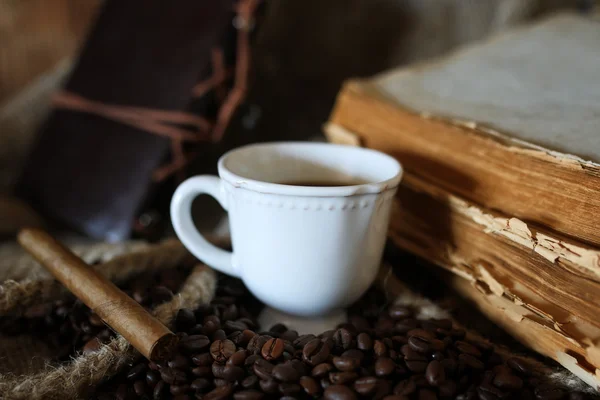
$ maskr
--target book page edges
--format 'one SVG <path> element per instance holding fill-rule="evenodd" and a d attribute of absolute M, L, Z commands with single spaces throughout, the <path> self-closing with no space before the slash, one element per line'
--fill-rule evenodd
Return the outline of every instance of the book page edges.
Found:
<path fill-rule="evenodd" d="M 412 189 L 425 192 L 449 204 L 454 211 L 467 217 L 480 226 L 485 233 L 500 235 L 526 248 L 535 252 L 549 261 L 554 263 L 561 259 L 571 263 L 592 279 L 600 281 L 600 251 L 586 247 L 564 238 L 554 233 L 534 228 L 523 221 L 513 217 L 503 216 L 481 208 L 464 200 L 417 179 L 414 179 L 407 173 L 402 184 L 408 184 Z M 329 122 L 324 125 L 324 129 L 327 139 L 334 143 L 359 146 L 360 142 L 359 136 L 339 125 Z"/>
<path fill-rule="evenodd" d="M 417 118 L 420 118 L 439 121 L 452 126 L 463 128 L 471 133 L 483 136 L 489 138 L 506 147 L 506 151 L 522 154 L 552 162 L 558 163 L 564 166 L 580 169 L 584 168 L 600 174 L 600 163 L 590 160 L 585 160 L 579 156 L 554 150 L 520 139 L 511 136 L 510 132 L 503 132 L 492 127 L 472 120 L 463 120 L 455 118 L 423 111 L 415 110 L 401 103 L 395 98 L 380 90 L 377 85 L 368 80 L 362 79 L 354 79 L 346 82 L 340 92 L 340 95 L 346 92 L 356 93 L 357 95 L 368 96 L 377 100 L 398 108 L 407 113 L 412 114 Z"/>

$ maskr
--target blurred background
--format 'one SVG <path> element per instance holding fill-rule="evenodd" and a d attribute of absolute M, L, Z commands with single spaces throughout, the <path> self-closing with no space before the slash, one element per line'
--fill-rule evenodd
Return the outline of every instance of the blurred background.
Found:
<path fill-rule="evenodd" d="M 273 140 L 322 140 L 322 129 L 342 83 L 349 78 L 368 77 L 391 68 L 429 60 L 493 34 L 567 8 L 583 13 L 594 12 L 596 1 L 586 0 L 268 0 L 260 2 L 224 2 L 223 10 L 208 9 L 207 13 L 183 0 L 178 11 L 154 1 L 130 0 L 125 7 L 112 0 L 0 0 L 0 219 L 5 220 L 0 235 L 9 238 L 20 225 L 39 223 L 100 239 L 121 240 L 134 236 L 154 240 L 170 232 L 166 210 L 173 190 L 182 177 L 200 173 L 215 173 L 217 158 L 227 150 L 246 143 Z M 193 153 L 185 167 L 157 182 L 147 171 L 175 158 L 169 139 L 148 143 L 148 132 L 131 133 L 131 140 L 114 139 L 121 127 L 114 125 L 115 135 L 101 133 L 109 128 L 95 129 L 101 122 L 91 117 L 82 118 L 51 106 L 52 96 L 63 86 L 106 103 L 188 112 L 212 122 L 223 119 L 222 107 L 231 92 L 241 97 L 222 126 L 225 130 L 219 138 L 186 145 L 185 150 Z M 196 99 L 190 96 L 193 88 L 165 60 L 131 71 L 132 57 L 144 57 L 144 48 L 164 46 L 164 60 L 172 58 L 194 70 L 183 73 L 205 83 L 223 71 L 225 78 Z M 213 200 L 200 199 L 195 211 L 200 228 L 207 231 L 218 229 L 222 214 Z M 94 168 L 75 167 L 66 148 L 90 154 L 88 147 L 107 150 L 93 158 Z M 192 45 L 147 40 L 177 30 L 177 34 L 195 38 L 199 54 L 189 55 Z M 107 90 L 101 94 L 90 82 L 98 82 L 105 88 L 118 81 L 123 90 Z M 240 57 L 240 40 L 248 39 L 249 65 Z M 132 46 L 131 55 L 109 44 L 118 39 Z M 158 83 L 140 99 L 135 94 L 150 81 Z M 215 62 L 214 49 L 220 49 L 224 59 L 220 66 Z M 90 190 L 99 202 L 86 200 L 90 184 L 99 190 Z M 59 205 L 77 204 L 67 216 Z M 71 182 L 67 189 L 53 180 Z M 245 15 L 243 3 L 254 9 Z M 190 22 L 189 14 L 198 11 L 198 15 Z M 59 164 L 71 162 L 70 168 Z"/>

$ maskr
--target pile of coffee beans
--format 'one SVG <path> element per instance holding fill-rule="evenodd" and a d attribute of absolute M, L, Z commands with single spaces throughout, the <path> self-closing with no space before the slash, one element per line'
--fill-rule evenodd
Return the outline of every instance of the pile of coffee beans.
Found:
<path fill-rule="evenodd" d="M 97 350 L 102 343 L 106 343 L 114 336 L 114 332 L 109 329 L 98 316 L 80 301 L 72 296 L 66 300 L 61 300 L 46 304 L 33 306 L 26 310 L 22 315 L 0 318 L 0 332 L 4 335 L 19 335 L 23 334 L 42 335 L 45 342 L 55 349 L 57 360 L 67 360 L 80 349 L 85 352 Z M 189 272 L 189 268 L 183 267 L 157 273 L 144 273 L 134 277 L 119 287 L 147 309 L 151 309 L 160 304 L 171 299 L 175 291 L 176 293 Z"/>
<path fill-rule="evenodd" d="M 212 303 L 197 310 L 180 309 L 174 326 L 180 339 L 179 349 L 167 362 L 155 363 L 140 359 L 120 374 L 106 381 L 92 397 L 97 400 L 118 399 L 201 399 L 205 400 L 302 399 L 314 398 L 332 400 L 375 399 L 391 400 L 468 399 L 494 400 L 503 399 L 575 400 L 589 398 L 581 393 L 570 393 L 549 383 L 518 358 L 503 361 L 488 343 L 467 340 L 465 331 L 455 328 L 449 320 L 417 320 L 411 308 L 389 305 L 382 293 L 372 290 L 350 310 L 349 322 L 321 334 L 300 335 L 282 325 L 275 325 L 267 331 L 260 331 L 253 317 L 260 307 L 247 293 L 239 281 L 227 278 L 221 282 L 218 294 Z"/>

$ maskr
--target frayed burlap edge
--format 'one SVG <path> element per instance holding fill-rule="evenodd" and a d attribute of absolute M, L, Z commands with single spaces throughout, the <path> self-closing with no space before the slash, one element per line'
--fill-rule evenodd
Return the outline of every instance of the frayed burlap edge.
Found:
<path fill-rule="evenodd" d="M 57 238 L 88 264 L 95 264 L 106 263 L 114 258 L 122 255 L 140 251 L 152 247 L 147 242 L 139 240 L 134 240 L 116 243 L 112 243 L 100 242 L 78 237 Z M 13 280 L 17 281 L 27 279 L 48 279 L 52 276 L 16 242 L 0 243 L 0 282 L 8 280 Z"/>
<path fill-rule="evenodd" d="M 416 317 L 420 319 L 451 319 L 455 326 L 464 328 L 456 321 L 452 317 L 449 312 L 431 301 L 412 291 L 395 276 L 392 268 L 388 265 L 383 265 L 376 280 L 379 287 L 386 295 L 389 299 L 393 299 L 395 304 L 411 307 L 417 311 Z M 486 343 L 494 348 L 496 352 L 504 359 L 513 358 L 517 358 L 529 365 L 531 369 L 547 377 L 554 384 L 565 388 L 569 390 L 583 392 L 597 395 L 598 392 L 565 368 L 559 367 L 553 368 L 531 357 L 516 354 L 506 347 L 495 344 L 484 338 L 477 333 L 466 329 L 468 339 Z"/>
<path fill-rule="evenodd" d="M 151 247 L 145 246 L 139 251 L 119 255 L 104 264 L 95 265 L 94 268 L 113 282 L 120 283 L 135 274 L 148 271 L 155 271 L 176 266 L 191 257 L 182 244 L 176 240 L 169 240 Z M 16 312 L 33 305 L 46 303 L 60 298 L 66 293 L 66 289 L 58 282 L 51 278 L 40 279 L 32 278 L 21 281 L 7 280 L 0 285 L 0 316 Z M 89 257 L 94 256 L 99 257 L 98 250 L 106 247 L 100 244 L 96 249 L 90 248 L 86 253 Z M 28 258 L 23 269 L 31 265 L 32 259 Z"/>
<path fill-rule="evenodd" d="M 36 399 L 61 400 L 77 399 L 91 390 L 105 378 L 114 375 L 129 361 L 137 355 L 136 351 L 130 347 L 127 341 L 119 335 L 96 352 L 77 356 L 68 364 L 57 367 L 48 366 L 41 372 L 28 376 L 22 376 L 0 375 L 0 398 L 6 400 Z M 182 308 L 196 308 L 200 305 L 210 302 L 215 293 L 217 281 L 215 272 L 203 265 L 196 267 L 185 282 L 180 292 L 169 302 L 159 306 L 153 312 L 161 322 L 170 325 L 178 310 Z"/>

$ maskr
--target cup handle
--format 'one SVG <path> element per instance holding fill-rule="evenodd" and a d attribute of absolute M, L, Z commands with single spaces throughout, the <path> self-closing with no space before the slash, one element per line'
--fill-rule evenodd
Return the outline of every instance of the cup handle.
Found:
<path fill-rule="evenodd" d="M 192 220 L 191 213 L 192 200 L 199 195 L 207 194 L 216 199 L 225 210 L 228 208 L 222 187 L 222 183 L 221 179 L 215 176 L 207 175 L 203 175 L 190 178 L 183 182 L 176 190 L 171 201 L 170 210 L 173 227 L 177 235 L 186 248 L 195 256 L 211 267 L 234 277 L 239 277 L 239 274 L 233 263 L 233 253 L 219 248 L 210 243 L 199 233 Z"/>

